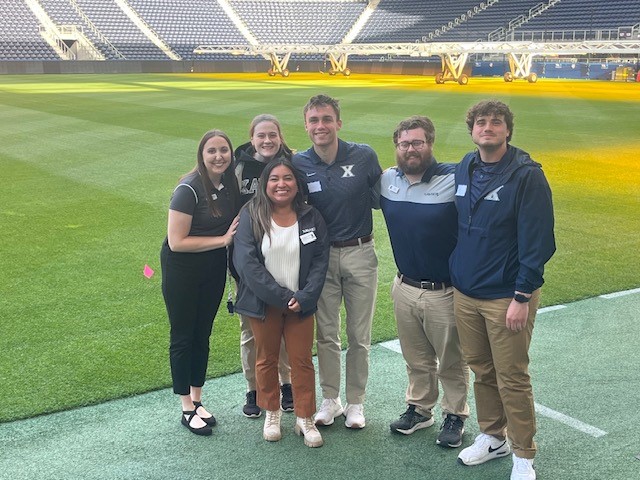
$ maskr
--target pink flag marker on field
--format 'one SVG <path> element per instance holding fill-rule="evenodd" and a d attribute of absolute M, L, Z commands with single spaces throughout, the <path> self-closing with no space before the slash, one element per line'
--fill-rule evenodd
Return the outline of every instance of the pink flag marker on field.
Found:
<path fill-rule="evenodd" d="M 154 270 L 150 268 L 146 263 L 143 270 L 143 272 L 144 276 L 149 279 L 154 275 Z"/>

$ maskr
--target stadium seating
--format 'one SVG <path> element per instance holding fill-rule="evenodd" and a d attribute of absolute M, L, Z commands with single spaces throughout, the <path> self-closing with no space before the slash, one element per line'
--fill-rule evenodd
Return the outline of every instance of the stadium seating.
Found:
<path fill-rule="evenodd" d="M 530 9 L 541 3 L 541 0 L 510 0 L 507 2 L 499 2 L 484 10 L 480 11 L 467 21 L 443 34 L 438 41 L 466 41 L 487 40 L 488 34 L 500 27 L 506 28 L 511 20 L 522 15 L 527 16 Z"/>
<path fill-rule="evenodd" d="M 56 25 L 63 26 L 74 26 L 83 32 L 83 33 L 104 56 L 107 59 L 113 60 L 119 58 L 118 53 L 113 47 L 103 41 L 94 30 L 80 15 L 68 0 L 39 0 L 43 8 Z"/>
<path fill-rule="evenodd" d="M 633 26 L 640 23 L 640 4 L 636 1 L 575 0 L 571 1 L 566 0 L 556 4 L 542 15 L 523 25 L 517 31 L 523 32 L 540 31 L 565 32 L 569 30 L 575 30 L 592 33 L 585 39 L 591 39 L 600 31 L 600 39 L 608 39 L 602 37 L 604 31 L 611 30 L 613 35 L 612 39 L 616 39 L 617 29 L 623 26 Z"/>
<path fill-rule="evenodd" d="M 39 32 L 39 24 L 35 16 L 22 0 L 3 0 L 0 4 L 0 59 L 7 60 L 61 60 L 56 52 L 42 37 Z"/>
<path fill-rule="evenodd" d="M 120 8 L 116 3 L 99 0 L 74 0 L 87 17 L 89 17 L 99 32 L 107 38 L 126 59 L 133 60 L 168 60 L 167 55 L 148 39 Z"/>
<path fill-rule="evenodd" d="M 370 3 L 365 0 L 310 0 L 302 2 L 287 0 L 227 0 L 241 26 L 238 26 L 217 0 L 127 0 L 130 6 L 160 38 L 185 60 L 202 59 L 252 59 L 224 54 L 193 55 L 193 49 L 200 45 L 249 45 L 252 41 L 267 44 L 334 44 L 342 41 Z M 530 9 L 548 0 L 514 0 L 495 2 L 472 0 L 380 0 L 374 12 L 356 36 L 354 43 L 383 43 L 433 41 L 466 41 L 487 40 L 489 33 L 499 28 L 506 28 L 511 20 L 521 16 L 527 16 Z M 38 0 L 55 25 L 76 25 L 107 59 L 148 60 L 169 60 L 168 55 L 152 42 L 113 0 Z M 640 9 L 637 1 L 621 0 L 562 0 L 508 34 L 513 39 L 536 32 L 557 33 L 582 32 L 583 38 L 617 38 L 618 27 L 640 25 Z M 55 51 L 40 37 L 38 20 L 23 0 L 3 0 L 0 4 L 0 60 L 60 60 Z M 608 32 L 614 36 L 605 37 L 602 32 Z"/>
<path fill-rule="evenodd" d="M 461 0 L 454 2 L 447 0 L 432 0 L 427 2 L 420 0 L 382 0 L 364 28 L 357 37 L 354 43 L 378 43 L 411 42 L 422 41 L 422 37 L 428 35 L 481 3 L 476 0 Z"/>
<path fill-rule="evenodd" d="M 248 42 L 216 0 L 201 0 L 195 1 L 173 0 L 128 0 L 131 6 L 153 29 L 164 41 L 184 59 L 193 59 L 193 49 L 200 45 L 248 45 Z M 201 55 L 199 59 L 217 58 L 215 59 L 233 58 L 229 55 Z"/>
<path fill-rule="evenodd" d="M 340 43 L 351 27 L 363 12 L 367 2 L 357 1 L 346 1 L 336 2 L 316 1 L 306 2 L 302 5 L 293 2 L 277 1 L 267 1 L 259 2 L 247 0 L 230 0 L 231 5 L 261 43 L 270 44 L 294 43 L 303 44 L 331 44 Z"/>

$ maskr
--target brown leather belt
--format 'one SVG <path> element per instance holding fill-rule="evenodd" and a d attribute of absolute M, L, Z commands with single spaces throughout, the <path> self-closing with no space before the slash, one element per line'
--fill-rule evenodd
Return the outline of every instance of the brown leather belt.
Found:
<path fill-rule="evenodd" d="M 370 242 L 373 238 L 373 234 L 350 240 L 342 241 L 337 241 L 331 242 L 331 246 L 337 248 L 341 248 L 355 246 L 364 244 Z"/>
<path fill-rule="evenodd" d="M 398 272 L 397 275 L 401 282 L 417 288 L 431 290 L 442 290 L 453 285 L 449 282 L 433 282 L 429 280 L 417 281 L 409 278 L 405 276 Z"/>

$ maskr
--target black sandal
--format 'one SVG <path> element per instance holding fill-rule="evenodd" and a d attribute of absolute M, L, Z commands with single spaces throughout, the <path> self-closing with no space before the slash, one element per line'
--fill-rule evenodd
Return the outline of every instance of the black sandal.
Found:
<path fill-rule="evenodd" d="M 193 433 L 197 435 L 208 436 L 212 434 L 212 429 L 208 424 L 202 427 L 198 428 L 192 427 L 190 424 L 191 420 L 197 415 L 195 410 L 193 411 L 183 411 L 183 415 L 181 417 L 181 423 L 186 427 Z M 184 417 L 187 416 L 187 418 Z"/>
<path fill-rule="evenodd" d="M 200 416 L 201 419 L 209 426 L 214 426 L 218 423 L 217 422 L 216 418 L 212 415 L 209 417 L 204 417 Z M 204 408 L 201 402 L 197 401 L 193 401 L 194 407 L 194 411 L 197 413 L 198 408 Z"/>

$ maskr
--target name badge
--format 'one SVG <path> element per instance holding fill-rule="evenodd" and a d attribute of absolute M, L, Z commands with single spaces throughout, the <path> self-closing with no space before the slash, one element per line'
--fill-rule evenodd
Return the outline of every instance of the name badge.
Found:
<path fill-rule="evenodd" d="M 393 193 L 397 193 L 399 192 L 399 188 L 397 186 L 393 185 L 389 185 L 388 190 L 392 192 Z"/>
<path fill-rule="evenodd" d="M 311 182 L 307 183 L 309 193 L 314 193 L 322 191 L 322 187 L 321 186 L 320 181 L 313 181 L 315 182 Z"/>
<path fill-rule="evenodd" d="M 458 196 L 463 197 L 466 195 L 467 189 L 467 185 L 465 185 L 459 184 L 455 195 Z"/>
<path fill-rule="evenodd" d="M 306 245 L 316 240 L 316 236 L 314 232 L 309 232 L 300 236 L 300 239 L 303 244 Z"/>

